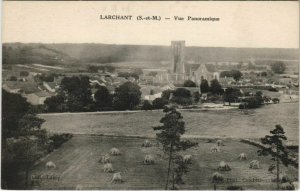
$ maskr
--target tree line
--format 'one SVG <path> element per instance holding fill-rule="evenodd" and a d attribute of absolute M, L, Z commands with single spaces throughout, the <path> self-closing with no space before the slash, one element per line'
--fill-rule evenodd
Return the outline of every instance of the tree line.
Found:
<path fill-rule="evenodd" d="M 20 94 L 16 94 L 10 93 L 2 89 L 2 135 L 1 166 L 2 164 L 1 173 L 1 185 L 3 189 L 29 189 L 31 185 L 29 174 L 29 172 L 34 164 L 39 159 L 60 146 L 63 143 L 73 136 L 69 134 L 49 134 L 46 130 L 41 128 L 42 124 L 46 121 L 37 117 L 35 113 L 33 112 L 32 107 Z"/>

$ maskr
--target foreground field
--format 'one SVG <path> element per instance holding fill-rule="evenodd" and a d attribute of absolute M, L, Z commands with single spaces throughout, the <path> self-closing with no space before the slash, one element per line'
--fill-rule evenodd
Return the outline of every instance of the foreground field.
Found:
<path fill-rule="evenodd" d="M 77 135 L 47 157 L 31 171 L 31 177 L 37 180 L 34 189 L 75 189 L 79 184 L 85 189 L 164 189 L 167 165 L 162 152 L 156 144 L 155 140 L 151 140 L 155 146 L 148 148 L 140 147 L 144 140 L 140 138 L 121 138 L 101 136 L 97 136 Z M 211 175 L 216 172 L 219 162 L 223 160 L 229 163 L 232 170 L 228 172 L 221 172 L 225 178 L 225 183 L 217 187 L 223 189 L 230 185 L 240 185 L 245 189 L 271 189 L 275 190 L 275 185 L 271 180 L 276 175 L 268 172 L 268 168 L 270 164 L 270 159 L 266 157 L 261 157 L 257 156 L 257 152 L 258 148 L 244 143 L 228 139 L 224 140 L 224 145 L 219 153 L 211 153 L 209 148 L 216 143 L 209 143 L 207 139 L 197 139 L 199 146 L 188 151 L 193 157 L 193 161 L 188 174 L 185 178 L 186 184 L 180 186 L 180 189 L 213 189 L 211 182 Z M 112 157 L 112 163 L 116 172 L 121 172 L 124 182 L 119 184 L 115 183 L 111 183 L 112 174 L 103 172 L 103 165 L 98 162 L 100 156 L 108 152 L 111 147 L 118 147 L 121 151 L 123 155 Z M 293 167 L 290 167 L 281 169 L 294 180 L 298 178 L 298 171 Z M 143 165 L 143 159 L 146 154 L 152 154 L 155 158 L 155 165 Z M 261 168 L 256 170 L 249 169 L 249 162 L 254 159 L 259 160 L 261 164 Z M 45 165 L 49 161 L 53 161 L 58 168 L 54 170 L 46 170 Z M 240 161 L 236 159 L 241 152 L 245 152 L 248 156 L 248 161 Z"/>
<path fill-rule="evenodd" d="M 238 110 L 230 110 L 198 112 L 185 111 L 181 111 L 187 128 L 186 137 L 211 137 L 234 138 L 249 138 L 256 139 L 268 134 L 271 129 L 277 124 L 281 124 L 285 129 L 288 140 L 292 143 L 298 145 L 298 115 L 299 103 L 289 103 L 287 104 L 278 104 L 265 106 L 259 109 L 251 110 L 246 114 L 242 111 Z M 152 127 L 160 124 L 159 121 L 164 114 L 162 111 L 147 111 L 149 112 L 131 113 L 103 114 L 99 113 L 91 114 L 77 114 L 39 115 L 47 121 L 42 126 L 51 132 L 62 133 L 85 134 L 111 135 L 128 136 L 133 136 L 156 137 Z"/>

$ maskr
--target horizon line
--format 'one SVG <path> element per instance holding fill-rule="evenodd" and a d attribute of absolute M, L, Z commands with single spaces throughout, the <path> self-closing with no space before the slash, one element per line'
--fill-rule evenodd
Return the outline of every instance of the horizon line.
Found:
<path fill-rule="evenodd" d="M 20 44 L 94 44 L 113 45 L 118 45 L 122 46 L 126 45 L 133 46 L 171 46 L 171 42 L 170 45 L 149 44 L 130 44 L 114 43 L 110 43 L 92 42 L 53 42 L 2 42 L 2 46 L 4 44 L 15 44 L 19 43 Z M 291 48 L 293 47 L 248 47 L 242 46 L 238 47 L 230 46 L 209 46 L 195 45 L 192 45 L 184 47 L 194 47 L 213 48 L 236 48 L 261 49 L 292 49 L 299 50 L 299 47 L 295 48 L 296 47 Z M 181 40 L 173 40 L 176 41 L 183 41 Z"/>

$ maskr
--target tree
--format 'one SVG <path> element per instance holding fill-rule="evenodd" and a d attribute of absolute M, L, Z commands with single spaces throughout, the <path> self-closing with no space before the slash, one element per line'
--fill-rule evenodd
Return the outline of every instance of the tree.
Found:
<path fill-rule="evenodd" d="M 2 159 L 2 173 L 1 177 L 2 183 L 2 187 L 8 189 L 19 188 L 17 183 L 23 181 L 18 179 L 21 171 L 25 171 L 25 189 L 28 185 L 27 183 L 30 168 L 35 161 L 47 152 L 48 141 L 47 140 L 47 134 L 46 130 L 40 128 L 44 121 L 44 120 L 39 118 L 34 114 L 29 112 L 30 106 L 23 97 L 17 94 L 12 94 L 3 90 L 2 113 L 2 151 L 1 155 Z"/>
<path fill-rule="evenodd" d="M 233 70 L 232 69 L 231 74 L 235 81 L 239 81 L 240 77 L 241 78 L 243 74 L 238 70 Z"/>
<path fill-rule="evenodd" d="M 169 184 L 169 180 L 171 171 L 172 171 L 172 183 L 173 181 L 172 189 L 176 188 L 175 187 L 175 171 L 174 164 L 177 157 L 176 157 L 178 152 L 184 150 L 188 149 L 197 145 L 197 143 L 186 140 L 181 140 L 181 136 L 185 133 L 185 124 L 183 120 L 183 118 L 180 112 L 176 111 L 176 109 L 174 108 L 165 108 L 164 111 L 166 113 L 164 117 L 163 116 L 159 122 L 163 124 L 161 126 L 153 127 L 154 131 L 158 131 L 158 133 L 156 134 L 158 142 L 160 142 L 162 145 L 164 153 L 168 156 L 168 161 L 167 178 L 166 182 L 165 189 L 168 189 Z M 171 164 L 173 168 L 171 170 Z"/>
<path fill-rule="evenodd" d="M 133 74 L 134 73 L 138 76 L 142 75 L 143 74 L 143 70 L 139 68 L 137 68 L 133 70 Z"/>
<path fill-rule="evenodd" d="M 88 106 L 92 103 L 92 97 L 91 88 L 89 80 L 89 77 L 85 76 L 74 76 L 70 77 L 64 77 L 61 82 L 59 91 L 59 95 L 63 96 L 64 97 L 64 101 L 66 104 L 68 111 L 75 112 L 87 111 L 88 110 Z"/>
<path fill-rule="evenodd" d="M 138 105 L 140 101 L 141 97 L 141 93 L 140 88 L 139 86 L 131 82 L 125 82 L 117 88 L 116 88 L 113 100 L 113 107 L 117 110 L 125 110 L 129 109 L 130 110 L 134 109 L 134 107 Z"/>
<path fill-rule="evenodd" d="M 194 102 L 197 103 L 199 102 L 200 98 L 201 97 L 199 92 L 195 92 L 193 96 L 194 96 Z"/>
<path fill-rule="evenodd" d="M 229 105 L 231 105 L 231 103 L 236 101 L 241 94 L 240 90 L 239 89 L 231 88 L 227 88 L 224 93 L 223 98 L 225 102 L 229 102 Z"/>
<path fill-rule="evenodd" d="M 184 88 L 179 88 L 174 91 L 173 96 L 171 100 L 172 102 L 182 105 L 188 105 L 192 104 L 192 99 L 191 92 L 188 90 Z"/>
<path fill-rule="evenodd" d="M 169 100 L 171 95 L 173 92 L 173 90 L 166 89 L 168 90 L 164 90 L 162 93 L 162 96 L 161 97 L 166 100 Z"/>
<path fill-rule="evenodd" d="M 183 85 L 183 87 L 196 87 L 196 84 L 191 80 L 186 80 Z"/>
<path fill-rule="evenodd" d="M 155 77 L 157 74 L 157 73 L 158 72 L 152 71 L 150 72 L 146 75 L 151 76 Z"/>
<path fill-rule="evenodd" d="M 168 101 L 162 98 L 158 98 L 154 99 L 152 103 L 153 109 L 163 109 L 166 104 L 167 106 L 168 102 Z"/>
<path fill-rule="evenodd" d="M 97 91 L 96 91 L 94 95 L 95 103 L 95 107 L 98 109 L 102 110 L 106 108 L 108 108 L 112 106 L 112 95 L 110 94 L 108 89 L 104 86 L 99 86 Z"/>
<path fill-rule="evenodd" d="M 223 90 L 221 85 L 220 84 L 217 79 L 213 79 L 211 82 L 210 91 L 212 94 L 219 94 L 223 93 Z"/>
<path fill-rule="evenodd" d="M 271 135 L 267 135 L 263 138 L 261 138 L 262 145 L 263 144 L 267 146 L 265 147 L 260 150 L 258 150 L 258 154 L 263 156 L 270 155 L 272 156 L 271 160 L 276 161 L 276 176 L 277 188 L 279 191 L 279 178 L 280 166 L 280 162 L 286 166 L 287 166 L 291 163 L 290 162 L 288 158 L 288 151 L 285 146 L 284 147 L 283 141 L 287 140 L 284 130 L 280 124 L 276 125 L 274 129 L 270 131 Z"/>
<path fill-rule="evenodd" d="M 209 87 L 208 82 L 206 79 L 202 79 L 201 81 L 200 88 L 201 93 L 207 93 L 209 91 Z"/>
<path fill-rule="evenodd" d="M 146 99 L 143 103 L 142 108 L 140 109 L 148 111 L 146 110 L 152 110 L 152 106 L 150 102 L 147 100 Z"/>
<path fill-rule="evenodd" d="M 280 74 L 284 73 L 284 72 L 286 68 L 285 64 L 281 61 L 276 61 L 278 62 L 274 62 L 272 65 L 271 63 L 271 70 L 275 73 Z"/>
<path fill-rule="evenodd" d="M 15 76 L 11 76 L 9 79 L 9 81 L 17 81 L 17 77 Z"/>
<path fill-rule="evenodd" d="M 223 71 L 220 73 L 220 77 L 233 77 L 235 81 L 239 81 L 239 80 L 242 76 L 243 74 L 238 70 L 232 70 L 230 71 Z"/>
<path fill-rule="evenodd" d="M 18 133 L 18 120 L 21 118 L 28 112 L 30 104 L 26 101 L 26 98 L 23 98 L 20 94 L 16 94 L 10 93 L 3 89 L 2 90 L 2 135 L 3 139 L 12 137 L 13 136 L 17 133 Z"/>
<path fill-rule="evenodd" d="M 27 76 L 29 75 L 29 72 L 27 71 L 20 71 L 20 76 L 28 77 Z"/>
<path fill-rule="evenodd" d="M 47 100 L 44 101 L 45 106 L 45 110 L 48 112 L 61 112 L 65 111 L 64 105 L 65 107 L 64 101 L 64 97 L 61 95 L 55 95 L 57 96 L 53 96 L 45 99 Z"/>

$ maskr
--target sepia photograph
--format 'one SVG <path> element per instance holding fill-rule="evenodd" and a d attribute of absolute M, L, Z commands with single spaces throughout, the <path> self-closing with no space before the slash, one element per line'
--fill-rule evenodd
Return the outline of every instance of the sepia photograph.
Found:
<path fill-rule="evenodd" d="M 162 1 L 119 1 L 2 1 L 2 23 L 1 158 L 1 189 L 8 190 L 298 190 L 299 170 L 299 1 Z"/>

